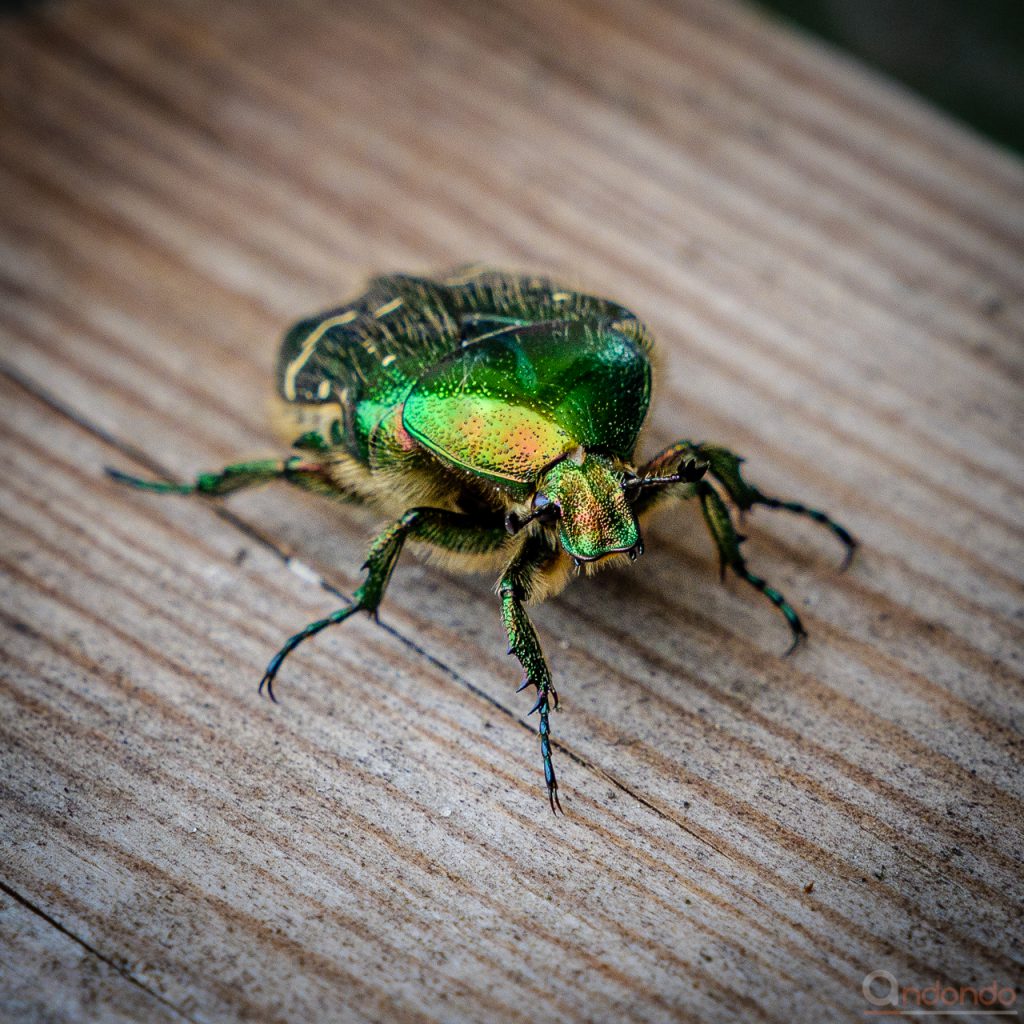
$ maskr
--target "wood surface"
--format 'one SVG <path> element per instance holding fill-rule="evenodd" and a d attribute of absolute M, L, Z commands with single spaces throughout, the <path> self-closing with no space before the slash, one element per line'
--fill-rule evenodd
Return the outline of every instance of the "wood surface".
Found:
<path fill-rule="evenodd" d="M 864 975 L 887 970 L 903 985 L 1000 983 L 1022 1004 L 1022 402 L 1024 166 L 891 84 L 747 7 L 710 0 L 299 2 L 72 0 L 34 5 L 0 22 L 0 286 L 3 598 L 0 602 L 0 1020 L 7 1021 L 865 1021 Z M 646 555 L 633 568 L 582 581 L 533 613 L 563 700 L 554 724 L 565 818 L 548 812 L 529 704 L 505 647 L 491 578 L 452 576 L 406 557 L 376 623 L 362 618 L 318 636 L 285 664 L 275 707 L 255 694 L 265 662 L 287 636 L 354 590 L 375 516 L 282 487 L 211 501 L 133 493 L 104 478 L 103 466 L 183 479 L 241 456 L 279 452 L 265 412 L 277 342 L 289 323 L 352 294 L 376 271 L 434 271 L 471 260 L 550 273 L 635 308 L 657 336 L 662 370 L 644 451 L 694 435 L 735 447 L 762 488 L 832 510 L 864 543 L 854 567 L 840 575 L 838 544 L 811 523 L 764 511 L 747 520 L 749 562 L 793 600 L 812 641 L 788 660 L 786 624 L 764 600 L 734 580 L 723 587 L 696 507 L 667 510 L 646 533 Z"/>

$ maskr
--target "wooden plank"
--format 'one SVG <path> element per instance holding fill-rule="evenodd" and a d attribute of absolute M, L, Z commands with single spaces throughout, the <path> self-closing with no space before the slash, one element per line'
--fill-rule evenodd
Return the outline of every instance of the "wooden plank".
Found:
<path fill-rule="evenodd" d="M 131 1022 L 143 1020 L 156 1022 L 179 1021 L 183 1018 L 140 980 L 146 970 L 146 964 L 123 965 L 112 963 L 77 937 L 69 934 L 49 916 L 5 888 L 0 894 L 0 1004 L 6 1022 L 76 1022 L 100 1016 L 105 1020 Z"/>
<path fill-rule="evenodd" d="M 861 1020 L 865 974 L 886 969 L 904 984 L 1020 985 L 1022 922 L 1020 329 L 1024 320 L 1024 168 L 861 69 L 731 4 L 434 2 L 321 5 L 68 2 L 4 23 L 0 147 L 4 566 L 0 813 L 4 839 L 0 1017 L 229 1020 Z M 434 269 L 478 258 L 548 271 L 624 301 L 652 323 L 663 358 L 648 450 L 681 435 L 712 437 L 745 453 L 753 479 L 841 514 L 864 541 L 863 558 L 842 576 L 830 540 L 778 515 L 751 517 L 749 558 L 796 601 L 813 643 L 784 661 L 785 629 L 755 595 L 720 586 L 695 509 L 668 511 L 651 527 L 642 563 L 574 586 L 535 615 L 566 709 L 555 722 L 566 819 L 547 815 L 524 693 L 517 699 L 490 582 L 403 561 L 381 617 L 324 633 L 287 663 L 277 708 L 255 699 L 254 684 L 277 644 L 353 590 L 375 520 L 368 512 L 273 489 L 216 504 L 125 492 L 102 478 L 102 465 L 184 475 L 275 446 L 263 410 L 277 338 L 292 319 L 345 297 L 372 271 Z M 48 1003 L 24 997 L 49 975 Z"/>

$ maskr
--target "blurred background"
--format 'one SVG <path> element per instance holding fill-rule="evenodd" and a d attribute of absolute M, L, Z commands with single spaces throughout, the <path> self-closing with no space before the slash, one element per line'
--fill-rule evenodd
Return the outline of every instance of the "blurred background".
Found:
<path fill-rule="evenodd" d="M 764 0 L 761 7 L 795 26 L 808 30 L 892 76 L 995 140 L 1019 152 L 1024 151 L 1024 6 L 1017 0 L 859 0 Z"/>
<path fill-rule="evenodd" d="M 855 0 L 753 0 L 752 5 L 793 29 L 802 30 L 828 42 L 914 90 L 985 135 L 1018 153 L 1024 152 L 1024 5 L 1018 0 Z M 61 0 L 0 0 L 0 13 L 17 12 L 44 5 L 54 6 Z"/>

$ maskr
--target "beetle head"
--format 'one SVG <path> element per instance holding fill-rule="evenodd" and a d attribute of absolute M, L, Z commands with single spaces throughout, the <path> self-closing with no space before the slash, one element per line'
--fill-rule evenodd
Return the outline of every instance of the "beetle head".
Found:
<path fill-rule="evenodd" d="M 578 562 L 592 562 L 611 554 L 627 553 L 635 558 L 642 550 L 639 528 L 634 514 L 624 494 L 620 474 L 615 471 L 611 459 L 579 448 L 548 468 L 539 481 L 532 518 L 551 521 L 557 520 L 560 542 L 565 551 Z"/>

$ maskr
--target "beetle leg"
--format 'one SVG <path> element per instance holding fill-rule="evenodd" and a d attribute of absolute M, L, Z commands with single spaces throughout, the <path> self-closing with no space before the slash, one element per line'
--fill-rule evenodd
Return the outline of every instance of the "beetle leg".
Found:
<path fill-rule="evenodd" d="M 536 632 L 526 612 L 523 602 L 528 592 L 529 579 L 535 565 L 546 556 L 546 552 L 538 552 L 531 539 L 502 574 L 498 589 L 501 600 L 501 612 L 509 643 L 509 653 L 516 656 L 526 675 L 520 689 L 532 683 L 537 689 L 537 700 L 529 714 L 539 713 L 539 731 L 543 770 L 552 812 L 561 811 L 556 775 L 553 767 L 550 736 L 549 712 L 552 707 L 557 708 L 558 700 Z"/>
<path fill-rule="evenodd" d="M 179 484 L 161 481 L 152 481 L 129 475 L 110 467 L 105 468 L 107 473 L 114 480 L 136 488 L 153 492 L 188 495 L 197 493 L 212 496 L 224 495 L 238 490 L 271 482 L 280 479 L 289 479 L 298 482 L 299 477 L 321 471 L 319 464 L 311 464 L 296 456 L 291 458 L 256 460 L 229 465 L 219 472 L 199 474 L 192 484 Z"/>
<path fill-rule="evenodd" d="M 270 699 L 276 701 L 273 691 L 273 682 L 285 658 L 304 641 L 330 626 L 344 621 L 359 611 L 367 611 L 375 617 L 406 539 L 413 539 L 454 552 L 477 554 L 495 550 L 510 540 L 503 524 L 484 523 L 469 515 L 428 507 L 409 509 L 377 537 L 371 544 L 364 567 L 368 576 L 354 594 L 353 603 L 307 626 L 288 640 L 271 660 L 259 685 L 260 693 L 265 685 Z"/>
<path fill-rule="evenodd" d="M 724 447 L 708 444 L 697 444 L 684 440 L 668 447 L 659 453 L 638 471 L 638 478 L 658 477 L 673 465 L 686 465 L 687 459 L 695 459 L 707 465 L 709 474 L 723 486 L 730 498 L 742 513 L 757 505 L 782 510 L 805 516 L 826 527 L 839 539 L 846 549 L 841 569 L 846 569 L 853 559 L 858 543 L 849 531 L 822 511 L 811 508 L 799 502 L 780 499 L 766 495 L 743 478 L 740 468 L 743 459 Z M 650 492 L 641 491 L 639 501 L 647 505 L 656 499 L 656 487 Z M 666 484 L 678 481 L 666 480 Z"/>
<path fill-rule="evenodd" d="M 775 509 L 780 509 L 808 517 L 814 521 L 827 527 L 844 545 L 846 550 L 839 571 L 845 571 L 852 562 L 859 543 L 845 528 L 822 511 L 808 507 L 798 502 L 783 500 L 764 495 L 755 488 L 750 488 L 756 493 L 755 504 Z"/>
<path fill-rule="evenodd" d="M 750 572 L 740 551 L 740 546 L 744 538 L 736 532 L 728 508 L 716 490 L 707 481 L 697 484 L 697 491 L 705 521 L 718 549 L 722 576 L 727 567 L 760 592 L 780 610 L 786 619 L 793 637 L 792 644 L 786 653 L 790 654 L 808 635 L 799 617 L 780 592 L 771 586 L 762 578 Z"/>
<path fill-rule="evenodd" d="M 745 511 L 757 505 L 784 510 L 807 517 L 829 529 L 846 548 L 842 569 L 848 567 L 854 555 L 857 545 L 856 539 L 842 526 L 820 510 L 810 508 L 799 502 L 784 500 L 768 496 L 744 480 L 740 468 L 743 459 L 726 448 L 710 445 L 700 445 L 696 448 L 709 464 L 711 473 L 723 486 L 739 509 Z"/>

